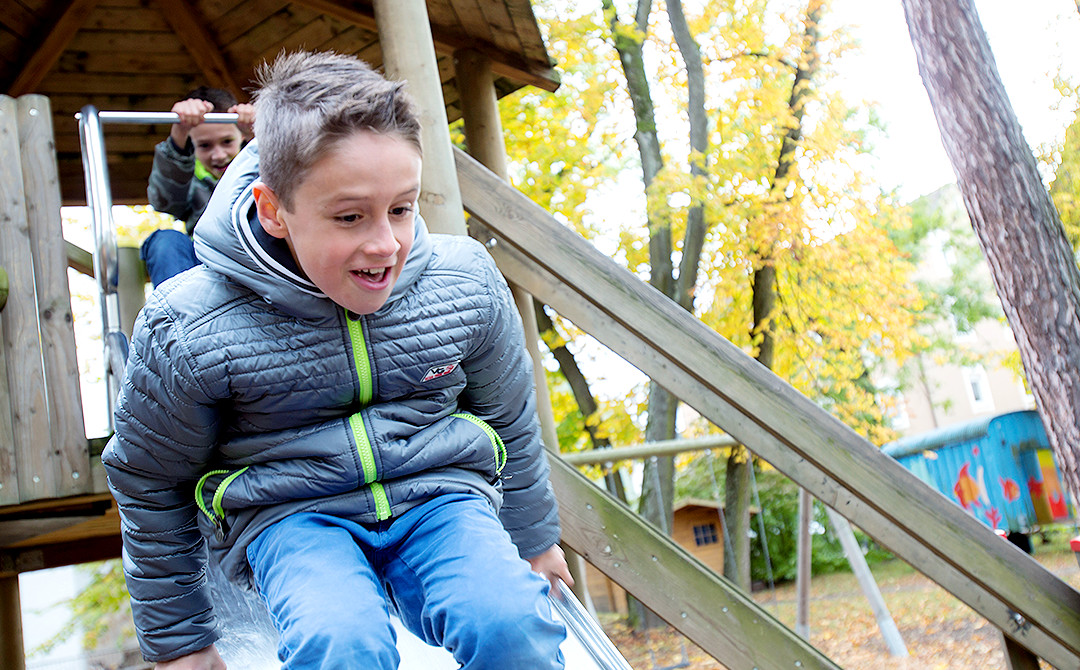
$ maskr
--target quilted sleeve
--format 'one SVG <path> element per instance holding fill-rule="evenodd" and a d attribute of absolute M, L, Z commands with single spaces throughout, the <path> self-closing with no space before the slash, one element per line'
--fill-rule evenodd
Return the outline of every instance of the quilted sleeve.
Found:
<path fill-rule="evenodd" d="M 200 649 L 216 641 L 215 622 L 204 572 L 205 548 L 195 520 L 194 482 L 204 469 L 217 437 L 218 418 L 214 398 L 203 389 L 179 339 L 176 325 L 152 295 L 138 319 L 124 379 L 115 414 L 116 430 L 102 456 L 110 488 L 117 502 L 121 520 L 125 573 L 131 598 L 133 615 L 142 650 L 148 661 L 165 661 Z"/>
<path fill-rule="evenodd" d="M 189 196 L 195 169 L 195 157 L 190 145 L 184 149 L 178 149 L 169 137 L 155 146 L 151 175 L 149 179 L 147 192 L 149 204 L 157 211 L 166 213 L 182 221 L 186 221 L 192 215 L 193 211 Z"/>

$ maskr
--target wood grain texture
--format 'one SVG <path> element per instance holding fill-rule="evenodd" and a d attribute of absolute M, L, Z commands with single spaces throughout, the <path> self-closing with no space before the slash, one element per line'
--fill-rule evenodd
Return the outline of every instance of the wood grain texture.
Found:
<path fill-rule="evenodd" d="M 20 500 L 28 500 L 54 496 L 59 489 L 49 459 L 52 439 L 48 416 L 44 374 L 42 367 L 31 250 L 19 141 L 17 100 L 7 96 L 0 96 L 0 263 L 9 275 L 9 298 L 3 313 L 2 336 L 7 362 L 7 383 L 10 395 L 13 431 L 13 448 Z"/>
<path fill-rule="evenodd" d="M 507 277 L 593 335 L 856 525 L 881 541 L 1022 644 L 1058 667 L 1080 668 L 1080 594 L 981 524 L 704 324 L 609 259 L 470 157 L 458 151 L 459 177 L 467 210 L 493 230 L 497 242 L 492 251 Z"/>
<path fill-rule="evenodd" d="M 38 449 L 48 454 L 55 483 L 54 494 L 59 497 L 89 492 L 91 484 L 89 455 L 83 419 L 79 372 L 67 275 L 67 254 L 62 232 L 60 191 L 49 101 L 42 95 L 25 95 L 17 100 L 19 142 L 30 245 L 34 268 L 37 313 L 44 370 L 52 443 L 36 445 Z"/>
<path fill-rule="evenodd" d="M 590 482 L 570 466 L 553 458 L 551 480 L 559 502 L 564 542 L 727 667 L 736 670 L 758 668 L 839 668 L 834 663 L 773 617 L 751 598 L 725 579 L 699 562 L 696 558 Z"/>

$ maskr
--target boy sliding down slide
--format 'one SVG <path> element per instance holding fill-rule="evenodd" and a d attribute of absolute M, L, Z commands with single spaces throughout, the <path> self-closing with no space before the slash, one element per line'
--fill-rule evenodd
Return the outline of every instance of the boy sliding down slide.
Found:
<path fill-rule="evenodd" d="M 102 456 L 122 518 L 126 575 L 142 652 L 160 668 L 225 668 L 217 652 L 214 613 L 205 578 L 205 546 L 231 580 L 258 590 L 280 634 L 279 657 L 285 668 L 396 668 L 399 660 L 390 622 L 389 602 L 409 629 L 430 644 L 446 647 L 464 668 L 562 668 L 563 626 L 553 620 L 546 594 L 552 581 L 572 581 L 558 543 L 560 530 L 535 410 L 531 366 L 510 292 L 482 245 L 465 236 L 430 235 L 416 212 L 422 161 L 418 118 L 401 84 L 388 81 L 354 58 L 331 53 L 285 54 L 260 70 L 255 140 L 234 159 L 195 230 L 195 250 L 203 264 L 155 290 L 139 316 L 116 412 L 116 433 Z"/>

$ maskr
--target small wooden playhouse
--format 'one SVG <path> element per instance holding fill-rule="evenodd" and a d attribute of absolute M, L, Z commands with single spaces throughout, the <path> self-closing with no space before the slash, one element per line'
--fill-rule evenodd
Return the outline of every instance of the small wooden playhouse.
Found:
<path fill-rule="evenodd" d="M 91 272 L 108 246 L 95 247 L 95 261 L 61 241 L 59 205 L 86 202 L 75 115 L 87 103 L 104 110 L 161 111 L 198 83 L 231 88 L 243 96 L 255 64 L 285 48 L 326 48 L 356 54 L 409 82 L 425 113 L 424 214 L 434 230 L 465 234 L 464 209 L 473 217 L 472 233 L 486 240 L 524 308 L 534 295 L 631 362 L 810 492 L 956 595 L 1002 631 L 1010 667 L 1036 668 L 1040 657 L 1060 668 L 1080 668 L 1080 594 L 1006 543 L 682 309 L 626 272 L 509 185 L 495 100 L 526 84 L 552 91 L 558 84 L 528 0 L 12 0 L 0 15 L 0 82 L 0 261 L 10 290 L 0 315 L 4 343 L 0 360 L 0 668 L 23 668 L 17 576 L 20 572 L 119 556 L 118 522 L 96 462 L 103 442 L 84 435 L 65 273 L 67 265 Z M 721 577 L 617 503 L 558 458 L 553 458 L 552 481 L 559 498 L 565 543 L 730 668 L 832 668 L 836 665 Z M 134 126 L 107 133 L 108 165 L 114 203 L 143 203 L 152 147 L 166 127 Z M 451 148 L 446 122 L 463 117 L 470 154 Z M 527 329 L 535 330 L 526 308 L 522 310 Z"/>

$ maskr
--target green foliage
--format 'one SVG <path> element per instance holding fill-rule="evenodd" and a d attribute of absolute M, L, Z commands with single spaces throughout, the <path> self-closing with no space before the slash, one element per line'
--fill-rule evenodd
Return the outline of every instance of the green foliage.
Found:
<path fill-rule="evenodd" d="M 71 614 L 70 618 L 56 634 L 31 651 L 30 655 L 49 652 L 57 645 L 69 639 L 80 629 L 83 633 L 83 649 L 94 650 L 111 645 L 121 649 L 134 639 L 134 630 L 131 623 L 130 601 L 124 578 L 121 560 L 111 560 L 80 565 L 75 568 L 85 576 L 87 587 L 66 602 Z"/>
<path fill-rule="evenodd" d="M 754 471 L 758 500 L 754 501 L 755 513 L 751 521 L 751 531 L 755 536 L 751 544 L 751 578 L 756 582 L 767 583 L 771 580 L 776 583 L 795 579 L 797 564 L 798 502 L 798 486 L 782 474 L 758 461 Z M 704 453 L 688 458 L 679 468 L 676 479 L 676 499 L 693 498 L 724 501 L 724 471 L 726 457 Z M 829 529 L 828 515 L 820 502 L 815 501 L 811 526 L 812 536 L 811 572 L 816 575 L 849 570 L 847 559 L 838 540 Z M 893 556 L 856 529 L 856 537 L 865 550 L 867 561 L 871 563 L 887 560 Z M 762 527 L 765 541 L 762 543 Z"/>

